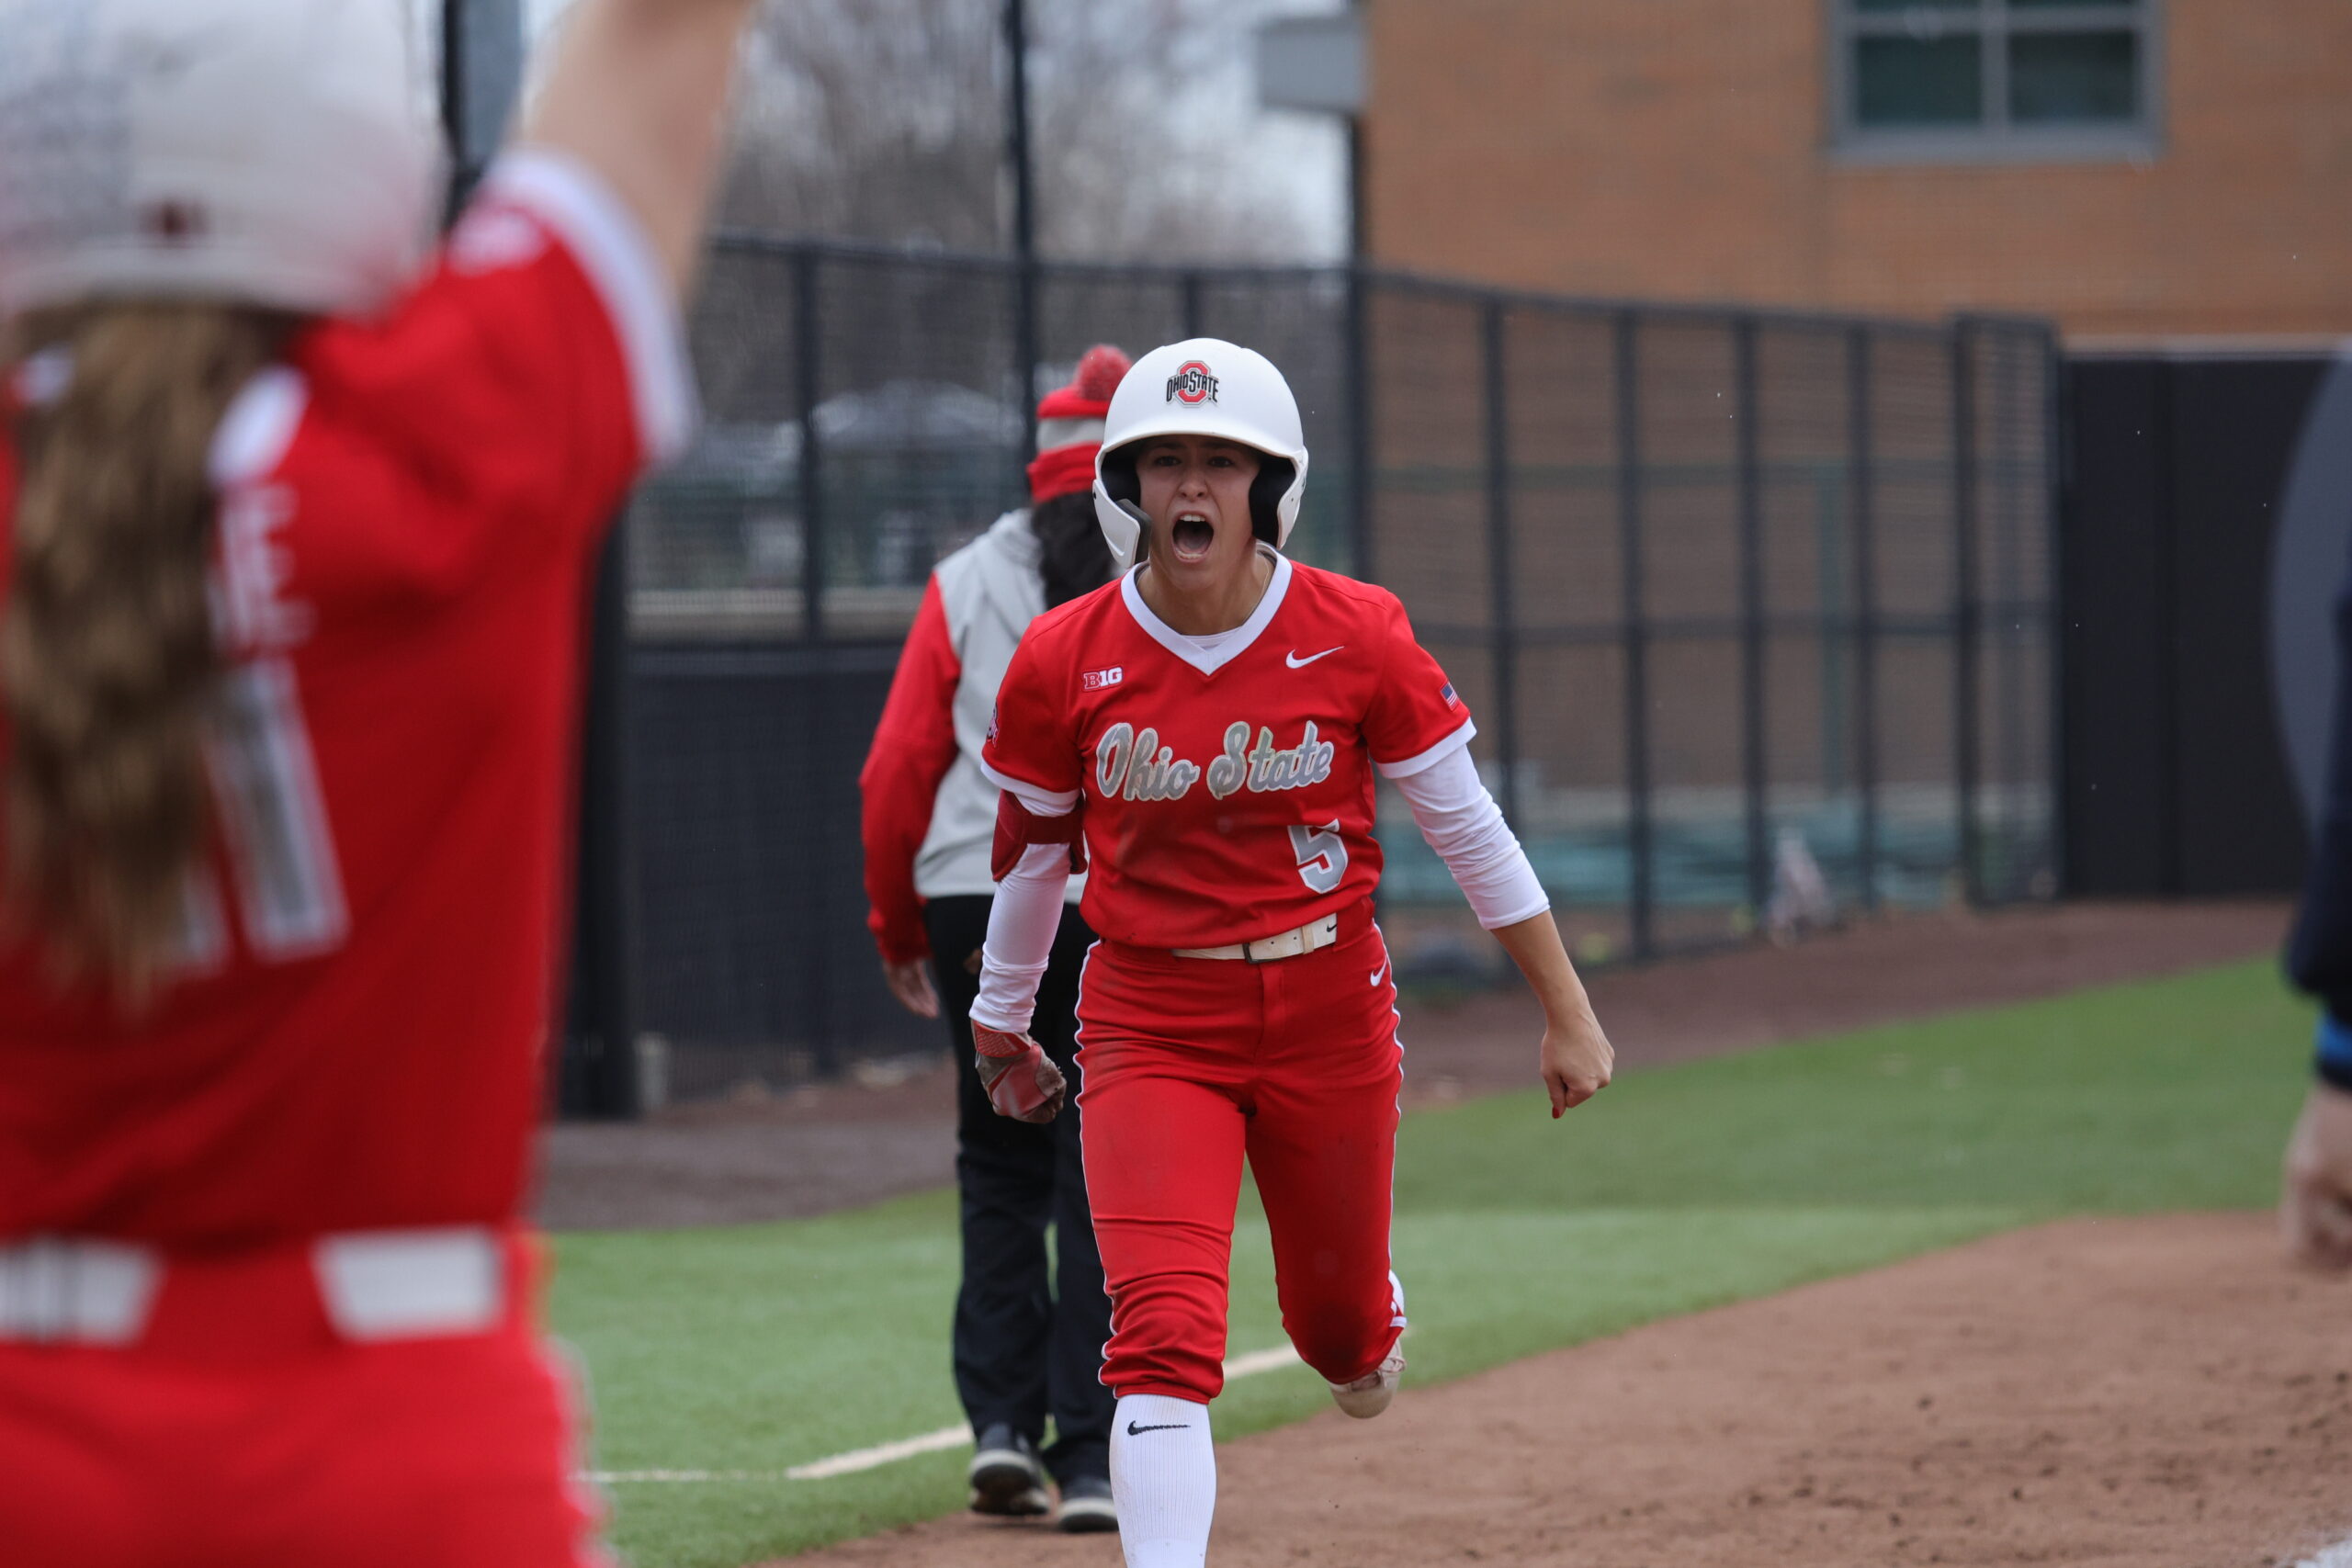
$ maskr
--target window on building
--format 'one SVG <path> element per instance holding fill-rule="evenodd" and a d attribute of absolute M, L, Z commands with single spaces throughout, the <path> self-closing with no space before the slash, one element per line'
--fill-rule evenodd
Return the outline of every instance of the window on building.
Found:
<path fill-rule="evenodd" d="M 2158 0 L 1833 0 L 1835 139 L 1843 152 L 1888 157 L 2144 156 L 2154 148 Z"/>

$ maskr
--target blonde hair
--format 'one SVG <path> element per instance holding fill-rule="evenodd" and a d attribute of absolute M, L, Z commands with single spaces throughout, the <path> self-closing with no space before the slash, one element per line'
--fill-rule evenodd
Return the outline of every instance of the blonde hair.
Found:
<path fill-rule="evenodd" d="M 168 966 L 185 927 L 189 871 L 205 846 L 211 817 L 202 744 L 219 664 L 206 591 L 217 501 L 207 468 L 215 430 L 232 400 L 281 349 L 291 319 L 247 306 L 187 301 L 91 305 L 28 318 L 17 335 L 23 352 L 54 351 L 65 385 L 55 399 L 28 399 L 13 419 L 19 468 L 10 590 L 0 614 L 0 695 L 12 734 L 4 767 L 6 868 L 0 868 L 0 917 L 12 936 L 28 918 L 65 979 L 98 974 L 125 999 L 147 998 Z"/>

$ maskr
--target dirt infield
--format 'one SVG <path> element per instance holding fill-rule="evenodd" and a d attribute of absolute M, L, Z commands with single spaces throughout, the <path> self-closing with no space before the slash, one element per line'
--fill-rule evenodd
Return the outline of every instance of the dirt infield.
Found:
<path fill-rule="evenodd" d="M 1625 1066 L 1639 1067 L 1877 1023 L 2168 973 L 2276 950 L 2288 916 L 2281 904 L 2069 905 L 1998 912 L 1920 915 L 1876 921 L 1784 950 L 1761 946 L 1598 976 L 1595 1002 Z M 552 1228 L 663 1227 L 752 1222 L 816 1213 L 953 1181 L 953 1079 L 943 1056 L 757 1103 L 681 1106 L 639 1125 L 559 1124 L 546 1137 L 540 1220 Z M 1515 989 L 1442 1008 L 1407 1000 L 1404 1018 L 1408 1104 L 1531 1086 L 1541 1018 L 1527 995 Z"/>
<path fill-rule="evenodd" d="M 2296 1276 L 2282 1262 L 2267 1216 L 2198 1215 L 2064 1223 L 1628 1333 L 1430 1389 L 1408 1389 L 1377 1423 L 1354 1423 L 1334 1413 L 1221 1448 L 1215 1562 L 1222 1568 L 1420 1568 L 1438 1563 L 1657 1568 L 1872 1568 L 1890 1563 L 2260 1565 L 2293 1561 L 2352 1531 L 2352 1285 Z M 957 1517 L 794 1558 L 798 1568 L 1096 1568 L 1119 1562 L 1116 1543 Z"/>

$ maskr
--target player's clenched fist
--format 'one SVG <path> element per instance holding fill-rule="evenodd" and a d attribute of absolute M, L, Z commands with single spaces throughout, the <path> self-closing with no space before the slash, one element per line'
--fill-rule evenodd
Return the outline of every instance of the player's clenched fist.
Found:
<path fill-rule="evenodd" d="M 1587 1018 L 1569 1027 L 1547 1027 L 1541 1052 L 1541 1071 L 1551 1099 L 1554 1119 L 1589 1100 L 1610 1083 L 1613 1075 L 1614 1051 L 1596 1021 Z"/>
<path fill-rule="evenodd" d="M 972 1028 L 978 1076 L 998 1114 L 1037 1124 L 1052 1122 L 1067 1098 L 1066 1079 L 1037 1042 L 1025 1033 L 1008 1033 L 975 1022 Z"/>

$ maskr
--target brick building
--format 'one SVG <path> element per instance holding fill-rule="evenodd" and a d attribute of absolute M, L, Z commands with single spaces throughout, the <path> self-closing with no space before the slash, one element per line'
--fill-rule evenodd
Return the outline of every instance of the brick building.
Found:
<path fill-rule="evenodd" d="M 2046 313 L 2075 336 L 2352 334 L 2352 3 L 2330 0 L 1363 0 L 1371 82 L 1363 124 L 1368 252 L 1383 265 L 1580 294 L 1740 300 L 1928 315 L 1961 309 Z"/>

